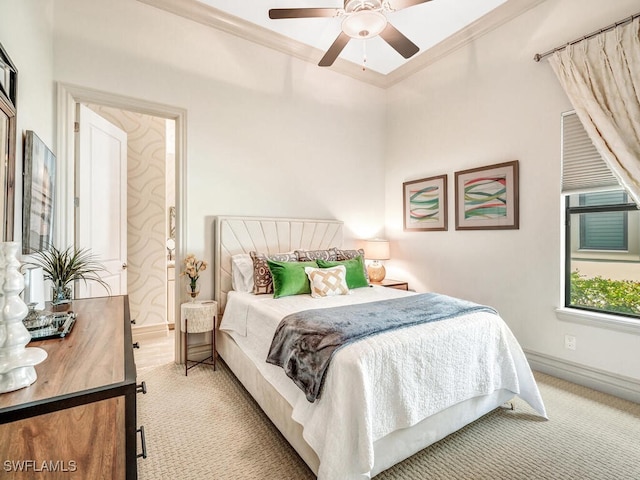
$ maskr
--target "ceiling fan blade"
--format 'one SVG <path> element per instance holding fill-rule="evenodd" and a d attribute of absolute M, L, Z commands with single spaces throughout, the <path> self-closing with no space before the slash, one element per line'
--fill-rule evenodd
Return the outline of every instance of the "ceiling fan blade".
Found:
<path fill-rule="evenodd" d="M 379 35 L 393 48 L 405 58 L 407 59 L 411 57 L 419 51 L 419 47 L 416 45 L 399 31 L 389 23 L 388 23 L 384 30 Z"/>
<path fill-rule="evenodd" d="M 350 39 L 348 35 L 343 32 L 342 31 L 325 54 L 320 61 L 318 65 L 323 67 L 327 66 L 331 66 L 342 51 Z"/>
<path fill-rule="evenodd" d="M 302 18 L 325 17 L 335 17 L 341 9 L 335 8 L 289 8 L 287 9 L 269 9 L 269 19 L 279 19 Z"/>
<path fill-rule="evenodd" d="M 426 3 L 432 0 L 392 0 L 390 2 L 392 9 L 396 11 L 416 5 Z"/>

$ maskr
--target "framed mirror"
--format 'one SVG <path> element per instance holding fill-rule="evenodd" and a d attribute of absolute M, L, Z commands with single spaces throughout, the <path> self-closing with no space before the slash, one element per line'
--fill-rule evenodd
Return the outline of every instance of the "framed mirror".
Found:
<path fill-rule="evenodd" d="M 2 45 L 0 43 L 0 160 L 0 183 L 3 188 L 3 193 L 0 197 L 0 224 L 2 228 L 2 241 L 13 241 L 14 219 L 15 173 L 16 138 L 16 110 L 17 88 L 17 71 Z"/>

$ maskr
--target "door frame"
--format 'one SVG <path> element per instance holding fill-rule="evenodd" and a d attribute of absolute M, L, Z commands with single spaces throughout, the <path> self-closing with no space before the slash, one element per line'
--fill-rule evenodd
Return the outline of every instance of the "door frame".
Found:
<path fill-rule="evenodd" d="M 56 190 L 55 204 L 57 209 L 54 219 L 54 243 L 62 248 L 75 243 L 75 219 L 75 208 L 74 204 L 75 188 L 75 139 L 74 124 L 76 117 L 76 103 L 92 103 L 153 116 L 174 120 L 176 141 L 175 164 L 176 240 L 175 259 L 176 265 L 180 265 L 184 256 L 184 247 L 187 243 L 187 228 L 186 167 L 186 127 L 187 113 L 186 109 L 120 95 L 65 83 L 57 82 L 57 124 L 58 128 L 57 141 L 57 180 L 59 186 Z M 175 363 L 182 363 L 183 355 L 180 335 L 175 334 Z M 179 289 L 175 288 L 174 318 L 180 319 L 180 302 Z"/>

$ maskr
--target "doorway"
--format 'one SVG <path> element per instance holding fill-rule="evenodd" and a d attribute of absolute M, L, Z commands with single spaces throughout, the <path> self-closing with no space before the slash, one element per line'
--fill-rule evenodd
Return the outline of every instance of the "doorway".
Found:
<path fill-rule="evenodd" d="M 119 111 L 124 115 L 137 118 L 141 115 L 155 117 L 155 122 L 171 122 L 175 128 L 175 153 L 172 159 L 175 181 L 172 189 L 175 194 L 175 258 L 182 259 L 182 245 L 185 245 L 183 224 L 185 217 L 183 213 L 185 207 L 183 182 L 184 182 L 183 165 L 186 111 L 177 108 L 120 96 L 74 86 L 58 84 L 59 131 L 58 140 L 60 160 L 65 158 L 65 162 L 59 162 L 60 182 L 61 186 L 58 190 L 56 200 L 58 207 L 55 234 L 56 243 L 62 245 L 74 244 L 74 221 L 66 221 L 74 218 L 74 188 L 75 168 L 73 162 L 76 147 L 74 137 L 75 108 L 76 104 L 90 105 L 93 109 L 100 110 L 101 116 L 109 116 Z M 152 334 L 153 328 L 147 329 L 133 325 L 134 335 Z M 175 358 L 178 362 L 182 357 L 179 338 L 174 342 Z M 166 239 L 163 232 L 161 243 L 163 259 L 167 259 L 165 247 Z M 174 292 L 173 305 L 173 316 L 176 316 L 175 306 L 179 304 L 174 296 L 179 292 Z M 166 332 L 167 323 L 163 322 L 162 326 Z M 164 217 L 164 223 L 168 225 L 168 217 Z M 166 262 L 164 262 L 164 272 L 166 275 Z M 161 291 L 166 293 L 166 286 Z M 168 321 L 171 315 L 166 315 Z"/>
<path fill-rule="evenodd" d="M 86 228 L 87 223 L 98 223 L 96 235 L 85 235 L 91 242 L 79 242 L 79 246 L 89 246 L 93 248 L 96 243 L 104 247 L 98 251 L 104 259 L 103 250 L 112 248 L 119 241 L 118 232 L 122 231 L 126 254 L 118 267 L 127 274 L 126 289 L 129 299 L 131 318 L 136 320 L 136 340 L 166 334 L 168 325 L 174 323 L 173 311 L 169 311 L 169 305 L 173 305 L 168 286 L 173 285 L 174 267 L 170 261 L 166 246 L 170 233 L 170 212 L 175 203 L 175 144 L 173 140 L 174 120 L 95 104 L 81 104 L 80 109 L 87 117 L 102 120 L 99 133 L 93 133 L 93 137 L 99 136 L 110 127 L 122 131 L 125 136 L 126 158 L 122 185 L 104 185 L 109 168 L 90 166 L 99 176 L 94 186 L 83 168 L 79 168 L 80 173 L 76 192 L 91 187 L 90 197 L 104 197 L 107 204 L 114 195 L 108 192 L 100 196 L 95 193 L 106 188 L 112 193 L 122 189 L 125 197 L 111 208 L 110 218 L 101 218 L 99 222 L 81 218 L 76 234 L 93 229 Z M 88 163 L 95 153 L 80 148 L 80 163 Z M 84 130 L 88 122 L 83 121 L 78 132 L 80 142 L 90 134 Z M 98 164 L 104 164 L 105 151 L 116 149 L 100 148 Z M 82 196 L 77 208 L 81 211 L 87 202 Z M 122 210 L 124 222 L 116 222 L 118 210 Z M 96 217 L 102 212 L 100 204 L 93 207 Z M 112 225 L 108 232 L 101 235 L 103 225 Z M 109 159 L 115 164 L 119 159 L 112 154 Z M 100 240 L 100 236 L 113 238 Z"/>

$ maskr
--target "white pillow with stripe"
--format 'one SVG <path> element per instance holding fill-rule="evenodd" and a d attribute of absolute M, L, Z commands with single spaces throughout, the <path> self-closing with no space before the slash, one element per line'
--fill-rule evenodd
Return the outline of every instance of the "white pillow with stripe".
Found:
<path fill-rule="evenodd" d="M 322 268 L 305 267 L 305 272 L 309 278 L 311 290 L 311 296 L 317 298 L 329 296 L 344 295 L 349 294 L 350 292 L 346 282 L 346 268 L 343 264 L 335 267 L 320 269 Z"/>

